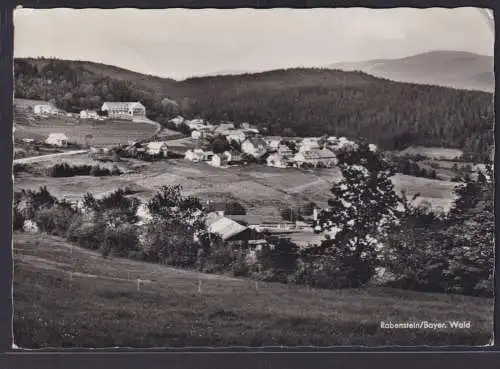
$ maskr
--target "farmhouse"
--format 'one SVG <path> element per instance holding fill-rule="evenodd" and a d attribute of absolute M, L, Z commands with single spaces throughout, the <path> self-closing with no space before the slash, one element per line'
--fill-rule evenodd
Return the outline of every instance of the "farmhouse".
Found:
<path fill-rule="evenodd" d="M 68 144 L 69 139 L 68 138 L 64 133 L 51 133 L 45 141 L 46 144 L 54 146 L 62 147 L 66 147 Z"/>
<path fill-rule="evenodd" d="M 57 114 L 58 110 L 58 109 L 53 106 L 53 105 L 46 103 L 48 104 L 40 104 L 34 105 L 33 110 L 35 115 L 50 115 Z"/>
<path fill-rule="evenodd" d="M 241 153 L 238 152 L 233 150 L 234 151 L 226 151 L 222 154 L 226 157 L 228 164 L 238 164 L 242 162 L 243 162 L 243 158 L 241 154 Z"/>
<path fill-rule="evenodd" d="M 212 157 L 211 161 L 211 165 L 218 167 L 223 167 L 227 165 L 228 163 L 227 156 L 223 154 L 214 154 Z"/>
<path fill-rule="evenodd" d="M 195 150 L 190 150 L 186 151 L 185 155 L 185 159 L 196 162 L 201 161 L 207 161 L 212 160 L 212 158 L 214 154 L 212 151 L 205 151 L 201 149 L 193 149 Z"/>
<path fill-rule="evenodd" d="M 146 144 L 146 152 L 150 155 L 160 155 L 164 157 L 168 157 L 168 147 L 166 142 L 164 141 L 154 141 Z"/>
<path fill-rule="evenodd" d="M 281 144 L 282 140 L 280 139 L 267 139 L 266 142 L 270 151 L 276 151 Z"/>
<path fill-rule="evenodd" d="M 275 154 L 272 154 L 266 159 L 267 165 L 271 167 L 284 168 L 288 167 L 289 161 L 284 158 L 284 157 L 277 153 L 273 153 Z"/>
<path fill-rule="evenodd" d="M 307 151 L 313 149 L 319 149 L 320 147 L 319 142 L 319 138 L 313 137 L 308 137 L 306 138 L 305 138 L 301 141 L 299 151 Z"/>
<path fill-rule="evenodd" d="M 293 152 L 287 145 L 281 144 L 280 144 L 277 149 L 277 153 L 280 155 L 284 158 L 290 158 L 293 156 Z"/>
<path fill-rule="evenodd" d="M 256 158 L 260 158 L 261 157 L 267 153 L 267 146 L 265 141 L 261 138 L 247 138 L 242 144 L 241 148 L 243 152 Z"/>
<path fill-rule="evenodd" d="M 98 119 L 99 117 L 98 113 L 94 110 L 82 110 L 80 113 L 80 118 L 83 119 Z"/>
<path fill-rule="evenodd" d="M 309 150 L 301 151 L 294 156 L 293 161 L 296 167 L 301 167 L 305 164 L 311 165 L 315 167 L 321 166 L 322 167 L 331 167 L 337 164 L 337 160 L 335 154 L 331 151 L 327 149 L 311 149 Z"/>
<path fill-rule="evenodd" d="M 246 241 L 250 240 L 252 233 L 251 229 L 236 222 L 226 217 L 222 216 L 212 216 L 207 219 L 208 229 L 210 233 L 218 234 L 224 242 L 239 241 Z"/>
<path fill-rule="evenodd" d="M 204 127 L 200 127 L 192 131 L 191 136 L 193 139 L 197 139 L 198 140 L 206 138 L 209 136 L 210 136 L 210 127 L 208 127 L 202 126 Z"/>
<path fill-rule="evenodd" d="M 107 111 L 110 118 L 128 119 L 132 120 L 134 118 L 138 117 L 142 118 L 146 116 L 146 109 L 144 105 L 139 102 L 105 102 L 102 106 L 101 111 Z"/>
<path fill-rule="evenodd" d="M 232 130 L 234 131 L 229 131 L 226 137 L 227 141 L 230 143 L 233 141 L 235 141 L 239 143 L 242 143 L 247 137 L 247 136 L 243 130 Z"/>
<path fill-rule="evenodd" d="M 184 125 L 185 123 L 192 131 L 195 130 L 203 129 L 205 127 L 205 123 L 203 119 L 202 119 L 196 118 L 198 119 L 188 120 L 184 121 Z"/>

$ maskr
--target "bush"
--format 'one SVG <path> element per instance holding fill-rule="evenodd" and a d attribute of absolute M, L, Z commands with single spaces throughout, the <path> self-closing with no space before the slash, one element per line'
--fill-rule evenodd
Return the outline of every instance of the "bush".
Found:
<path fill-rule="evenodd" d="M 106 225 L 103 221 L 89 222 L 85 221 L 81 218 L 76 218 L 73 222 L 70 227 L 68 233 L 68 237 L 70 241 L 75 243 L 84 248 L 95 250 L 99 250 L 102 246 L 105 235 Z"/>
<path fill-rule="evenodd" d="M 46 232 L 46 233 L 63 237 L 67 237 L 69 231 L 72 224 L 77 216 L 77 212 L 68 204 L 57 204 L 52 207 L 47 209 L 43 209 L 36 214 L 35 221 L 41 232 Z"/>
<path fill-rule="evenodd" d="M 62 177 L 85 176 L 89 175 L 96 176 L 103 176 L 118 175 L 122 174 L 118 167 L 114 166 L 112 170 L 102 167 L 98 165 L 93 166 L 89 165 L 70 165 L 66 163 L 57 164 L 47 169 L 47 175 L 51 177 Z"/>
<path fill-rule="evenodd" d="M 305 257 L 298 259 L 296 270 L 294 277 L 294 282 L 298 284 L 306 285 L 319 288 L 331 289 L 348 287 L 349 284 L 345 277 L 345 274 L 338 263 L 331 259 L 325 256 L 317 256 L 319 257 L 309 258 Z"/>
<path fill-rule="evenodd" d="M 107 256 L 110 254 L 120 257 L 128 257 L 131 252 L 139 252 L 138 241 L 138 236 L 136 230 L 132 225 L 124 224 L 117 227 L 105 227 L 103 242 L 101 248 L 101 252 L 103 256 Z"/>

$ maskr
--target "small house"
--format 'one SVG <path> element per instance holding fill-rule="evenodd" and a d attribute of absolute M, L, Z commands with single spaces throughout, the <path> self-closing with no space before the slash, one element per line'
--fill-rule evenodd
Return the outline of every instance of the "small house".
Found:
<path fill-rule="evenodd" d="M 191 131 L 202 129 L 205 127 L 205 123 L 203 119 L 200 119 L 198 118 L 196 119 L 184 121 L 184 124 L 188 126 L 189 127 Z"/>
<path fill-rule="evenodd" d="M 238 164 L 243 162 L 243 158 L 242 154 L 238 152 L 233 150 L 234 151 L 225 151 L 223 154 L 226 158 L 228 164 Z"/>
<path fill-rule="evenodd" d="M 290 158 L 293 156 L 293 152 L 287 145 L 281 144 L 280 144 L 277 149 L 277 153 L 281 156 L 286 159 Z"/>
<path fill-rule="evenodd" d="M 63 133 L 51 133 L 45 141 L 46 144 L 59 147 L 65 147 L 68 145 L 69 141 L 68 137 Z"/>
<path fill-rule="evenodd" d="M 211 165 L 218 167 L 223 167 L 227 165 L 228 163 L 227 156 L 223 154 L 214 154 L 212 157 L 211 161 Z"/>
<path fill-rule="evenodd" d="M 168 146 L 166 142 L 164 141 L 154 141 L 146 144 L 146 153 L 150 155 L 156 155 L 166 157 L 168 156 Z"/>
<path fill-rule="evenodd" d="M 202 127 L 201 127 L 192 131 L 191 136 L 194 139 L 200 140 L 206 138 L 210 136 L 210 127 L 206 126 Z"/>
<path fill-rule="evenodd" d="M 34 114 L 42 116 L 56 114 L 58 110 L 52 105 L 48 103 L 46 104 L 38 104 L 33 107 Z"/>
<path fill-rule="evenodd" d="M 294 156 L 293 161 L 296 167 L 301 167 L 305 164 L 310 165 L 316 167 L 325 167 L 329 168 L 337 164 L 337 159 L 335 154 L 331 151 L 327 149 L 311 149 L 309 150 L 301 151 Z"/>
<path fill-rule="evenodd" d="M 98 113 L 94 110 L 82 110 L 80 113 L 80 119 L 98 119 L 99 117 Z"/>
<path fill-rule="evenodd" d="M 221 217 L 216 217 L 209 222 L 208 227 L 209 232 L 214 234 L 218 234 L 224 242 L 239 241 L 247 241 L 251 239 L 252 233 L 251 229 L 236 222 L 229 218 L 223 216 Z"/>
<path fill-rule="evenodd" d="M 280 155 L 276 153 L 274 153 L 269 156 L 266 160 L 268 166 L 273 167 L 280 168 L 284 168 L 288 167 L 289 161 L 284 158 Z"/>
<path fill-rule="evenodd" d="M 247 136 L 244 131 L 240 130 L 232 130 L 234 131 L 230 131 L 226 136 L 227 141 L 230 143 L 234 141 L 240 143 L 242 143 L 247 137 Z"/>
<path fill-rule="evenodd" d="M 241 148 L 243 152 L 247 154 L 256 158 L 260 158 L 266 154 L 267 152 L 267 146 L 265 141 L 261 138 L 256 137 L 254 138 L 250 138 L 245 140 L 242 144 Z"/>
<path fill-rule="evenodd" d="M 313 149 L 319 149 L 320 147 L 319 142 L 319 138 L 313 137 L 307 137 L 302 140 L 300 144 L 300 148 L 299 151 L 307 151 Z"/>
<path fill-rule="evenodd" d="M 184 158 L 188 160 L 196 162 L 203 161 L 211 161 L 214 154 L 212 151 L 205 151 L 201 149 L 193 149 L 195 150 L 190 150 L 186 151 Z"/>

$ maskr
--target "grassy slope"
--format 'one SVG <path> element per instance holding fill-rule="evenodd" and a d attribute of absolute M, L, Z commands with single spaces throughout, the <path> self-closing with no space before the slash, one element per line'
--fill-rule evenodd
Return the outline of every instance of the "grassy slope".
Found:
<path fill-rule="evenodd" d="M 492 300 L 452 295 L 425 294 L 389 289 L 374 288 L 333 291 L 310 289 L 302 287 L 260 283 L 255 291 L 255 285 L 246 280 L 179 270 L 163 266 L 120 259 L 103 259 L 98 255 L 71 245 L 55 237 L 15 233 L 14 238 L 15 261 L 14 284 L 14 342 L 21 347 L 83 347 L 238 346 L 287 345 L 291 346 L 366 345 L 437 345 L 460 344 L 476 345 L 488 343 L 492 328 Z M 399 322 L 419 320 L 436 321 L 447 321 L 451 319 L 472 321 L 472 329 L 435 331 L 429 330 L 383 330 L 378 327 L 381 320 Z M 136 283 L 137 278 L 150 281 L 137 290 Z M 202 293 L 198 292 L 198 280 L 202 280 Z M 69 270 L 79 273 L 70 280 Z"/>
<path fill-rule="evenodd" d="M 156 127 L 152 124 L 126 121 L 104 121 L 91 124 L 84 121 L 70 120 L 63 118 L 48 118 L 37 121 L 37 123 L 32 125 L 16 125 L 15 137 L 20 139 L 25 138 L 32 138 L 42 140 L 46 138 L 50 133 L 59 132 L 65 133 L 71 141 L 81 144 L 86 144 L 85 136 L 89 134 L 93 137 L 90 141 L 92 145 L 99 146 L 122 144 L 128 143 L 129 140 L 137 140 L 149 136 L 155 132 Z"/>
<path fill-rule="evenodd" d="M 245 167 L 235 167 L 227 169 L 216 168 L 204 163 L 194 163 L 181 159 L 173 159 L 152 163 L 143 163 L 142 167 L 133 169 L 134 173 L 113 177 L 100 178 L 88 176 L 64 178 L 38 177 L 21 173 L 14 181 L 15 190 L 23 189 L 37 189 L 41 186 L 45 186 L 57 197 L 81 198 L 83 193 L 89 192 L 95 195 L 121 187 L 130 186 L 142 192 L 142 196 L 148 197 L 161 186 L 180 184 L 186 194 L 195 195 L 205 200 L 219 201 L 236 200 L 244 204 L 250 214 L 275 216 L 279 219 L 279 209 L 312 201 L 324 206 L 330 195 L 331 184 L 341 177 L 337 168 L 319 170 L 314 172 L 306 170 L 272 168 L 260 165 L 253 165 Z M 453 189 L 456 184 L 451 182 L 419 178 L 397 174 L 393 179 L 397 191 L 405 189 L 410 197 L 417 192 L 421 194 L 421 200 L 427 200 L 436 206 L 449 207 L 453 198 Z M 50 160 L 40 165 L 50 165 L 56 162 L 64 161 L 69 163 L 80 164 L 88 160 L 84 155 Z M 120 164 L 126 169 L 132 165 L 125 163 Z"/>

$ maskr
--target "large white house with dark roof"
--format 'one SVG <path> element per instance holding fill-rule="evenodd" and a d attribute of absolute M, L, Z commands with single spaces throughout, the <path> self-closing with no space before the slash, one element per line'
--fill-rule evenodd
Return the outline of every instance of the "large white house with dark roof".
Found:
<path fill-rule="evenodd" d="M 131 120 L 135 118 L 141 118 L 145 117 L 146 113 L 146 109 L 144 105 L 139 102 L 104 102 L 101 109 L 103 111 L 108 111 L 108 117 L 113 118 L 129 119 Z"/>

